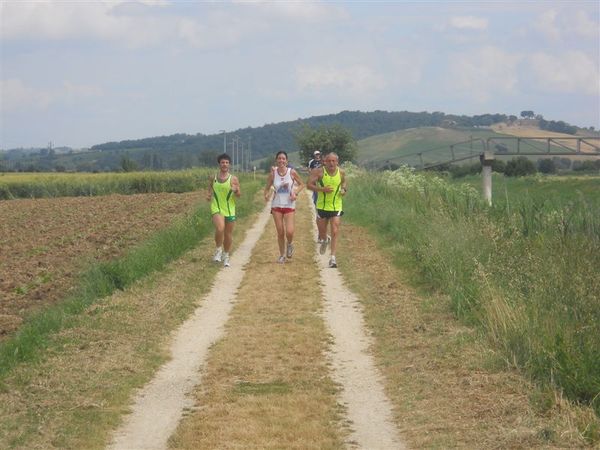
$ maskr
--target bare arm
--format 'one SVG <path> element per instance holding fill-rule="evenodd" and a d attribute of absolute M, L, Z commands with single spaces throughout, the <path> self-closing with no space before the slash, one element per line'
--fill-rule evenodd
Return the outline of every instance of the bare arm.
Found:
<path fill-rule="evenodd" d="M 266 185 L 264 191 L 264 195 L 265 201 L 268 201 L 272 199 L 272 190 L 274 178 L 274 172 L 275 171 L 271 170 L 267 179 Z"/>
<path fill-rule="evenodd" d="M 347 180 L 345 176 L 345 172 L 341 169 L 340 168 L 341 184 L 341 195 L 344 196 L 347 192 Z"/>
<path fill-rule="evenodd" d="M 231 183 L 231 184 L 232 191 L 237 198 L 241 197 L 240 184 L 238 179 L 236 176 L 232 176 Z"/>
<path fill-rule="evenodd" d="M 307 184 L 307 188 L 314 192 L 322 191 L 322 188 L 318 187 L 317 184 L 318 180 L 322 177 L 323 171 L 322 167 L 311 170 Z"/>
<path fill-rule="evenodd" d="M 209 176 L 209 180 L 206 198 L 207 201 L 211 201 L 213 194 L 213 184 L 215 180 L 215 176 L 211 176 L 210 178 Z"/>
<path fill-rule="evenodd" d="M 296 171 L 297 170 L 292 170 L 291 172 L 291 176 L 294 181 L 295 185 L 297 186 L 295 190 L 292 190 L 293 195 L 295 196 L 294 199 L 296 199 L 297 198 L 299 193 L 304 189 L 304 184 L 303 182 Z"/>

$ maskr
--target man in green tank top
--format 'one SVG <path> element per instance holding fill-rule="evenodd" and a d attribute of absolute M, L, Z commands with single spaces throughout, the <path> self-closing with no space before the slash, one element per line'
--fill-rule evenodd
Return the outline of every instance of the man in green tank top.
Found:
<path fill-rule="evenodd" d="M 317 226 L 319 234 L 318 240 L 320 245 L 319 251 L 321 255 L 325 253 L 330 239 L 330 254 L 329 267 L 333 268 L 337 267 L 336 255 L 337 243 L 341 222 L 341 216 L 343 215 L 342 200 L 347 191 L 347 182 L 344 171 L 339 166 L 339 158 L 336 153 L 332 152 L 325 156 L 324 162 L 323 166 L 312 171 L 307 184 L 307 188 L 317 193 L 316 205 L 317 215 Z M 331 238 L 327 236 L 328 225 L 330 226 Z"/>
<path fill-rule="evenodd" d="M 237 177 L 232 175 L 229 171 L 231 160 L 230 156 L 225 153 L 218 156 L 219 173 L 211 177 L 208 188 L 207 200 L 211 202 L 211 210 L 212 220 L 215 230 L 215 239 L 216 249 L 213 257 L 213 261 L 218 262 L 223 262 L 224 267 L 230 267 L 230 252 L 232 245 L 234 224 L 236 219 L 235 212 L 235 198 L 241 195 L 239 182 Z"/>

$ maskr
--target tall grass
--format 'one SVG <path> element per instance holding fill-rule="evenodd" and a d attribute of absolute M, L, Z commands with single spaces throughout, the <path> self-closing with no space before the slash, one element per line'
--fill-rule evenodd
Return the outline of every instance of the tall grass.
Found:
<path fill-rule="evenodd" d="M 442 179 L 402 169 L 396 172 L 361 174 L 351 170 L 352 196 L 346 203 L 348 219 L 373 229 L 393 245 L 398 254 L 409 255 L 429 284 L 450 296 L 455 313 L 464 320 L 480 328 L 509 363 L 530 374 L 538 383 L 553 385 L 574 401 L 591 405 L 600 416 L 600 238 L 600 190 L 591 190 L 589 195 L 570 196 L 568 201 L 549 200 L 542 195 L 533 197 L 521 192 L 514 196 L 509 192 L 506 200 L 491 208 L 481 202 L 479 193 L 471 186 L 451 184 Z"/>
<path fill-rule="evenodd" d="M 74 294 L 58 304 L 33 315 L 27 319 L 14 336 L 0 343 L 0 378 L 8 373 L 18 362 L 34 360 L 43 353 L 39 352 L 47 346 L 49 334 L 69 326 L 70 319 L 101 298 L 111 294 L 116 290 L 123 290 L 139 279 L 152 272 L 161 270 L 169 263 L 196 245 L 213 231 L 208 203 L 202 203 L 194 213 L 176 222 L 169 228 L 161 231 L 119 259 L 94 264 L 82 273 Z M 263 186 L 260 181 L 244 180 L 244 195 L 237 203 L 237 215 L 241 217 L 251 214 L 260 207 L 255 200 L 255 193 Z"/>
<path fill-rule="evenodd" d="M 149 172 L 108 173 L 91 174 L 87 173 L 56 173 L 34 174 L 0 174 L 0 200 L 19 198 L 32 198 L 74 196 L 88 196 L 105 195 L 115 193 L 126 194 L 164 192 L 173 192 L 177 193 L 186 192 L 205 187 L 208 174 L 216 171 L 202 168 L 179 171 Z"/>

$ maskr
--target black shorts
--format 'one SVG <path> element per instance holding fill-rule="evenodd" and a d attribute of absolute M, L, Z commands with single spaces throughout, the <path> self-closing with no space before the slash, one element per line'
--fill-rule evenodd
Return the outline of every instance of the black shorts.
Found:
<path fill-rule="evenodd" d="M 321 219 L 328 219 L 334 217 L 340 217 L 342 216 L 344 212 L 342 211 L 328 211 L 320 209 L 317 209 L 317 217 Z"/>

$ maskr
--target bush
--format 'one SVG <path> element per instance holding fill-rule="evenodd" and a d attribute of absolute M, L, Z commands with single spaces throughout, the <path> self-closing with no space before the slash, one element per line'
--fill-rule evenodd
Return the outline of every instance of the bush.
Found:
<path fill-rule="evenodd" d="M 575 161 L 573 164 L 573 170 L 580 172 L 595 172 L 600 171 L 600 160 L 593 161 L 589 160 L 584 161 Z"/>
<path fill-rule="evenodd" d="M 481 163 L 472 163 L 474 164 L 456 165 L 451 166 L 449 170 L 452 177 L 455 178 L 460 178 L 469 175 L 479 174 L 481 171 Z"/>
<path fill-rule="evenodd" d="M 540 173 L 548 174 L 552 174 L 557 172 L 557 168 L 555 163 L 553 159 L 542 159 L 537 161 L 537 168 Z"/>
<path fill-rule="evenodd" d="M 492 162 L 492 171 L 498 173 L 505 173 L 506 169 L 506 164 L 503 160 L 495 159 Z"/>
<path fill-rule="evenodd" d="M 531 175 L 536 173 L 536 169 L 534 163 L 530 160 L 523 156 L 513 159 L 506 164 L 505 175 L 514 177 Z"/>

